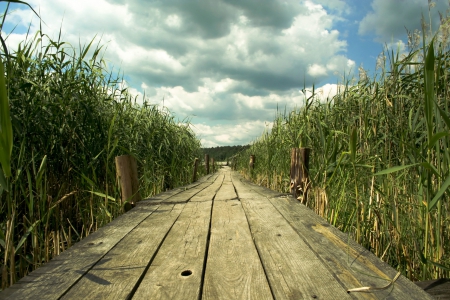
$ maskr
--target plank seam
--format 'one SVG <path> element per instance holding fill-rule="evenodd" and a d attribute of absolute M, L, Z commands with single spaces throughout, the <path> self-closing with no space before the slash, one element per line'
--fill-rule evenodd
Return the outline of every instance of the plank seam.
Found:
<path fill-rule="evenodd" d="M 206 272 L 207 262 L 209 251 L 211 233 L 212 221 L 212 217 L 214 206 L 215 198 L 218 192 L 223 184 L 224 180 L 224 177 L 220 186 L 216 191 L 212 199 L 212 201 L 210 213 L 209 225 L 207 239 L 206 247 L 205 251 L 205 255 L 203 263 L 203 267 L 201 279 L 200 286 L 199 296 L 198 299 L 201 300 L 203 296 L 203 291 L 205 276 Z"/>
<path fill-rule="evenodd" d="M 241 204 L 247 221 L 247 225 L 252 236 L 252 238 L 253 244 L 255 248 L 262 266 L 270 291 L 273 299 L 276 299 L 275 296 L 274 292 L 271 285 L 266 269 L 262 260 L 262 259 L 259 248 L 258 247 L 255 242 L 255 240 L 253 236 L 253 231 L 250 225 L 245 207 Z M 233 187 L 237 196 L 237 198 L 242 204 L 242 202 L 237 191 L 236 187 L 233 182 L 233 176 L 229 176 L 231 177 L 231 181 L 233 185 Z"/>
<path fill-rule="evenodd" d="M 272 201 L 273 200 L 271 199 L 276 197 L 271 197 L 271 198 L 264 196 L 269 202 L 279 213 L 286 221 L 289 225 L 294 231 L 303 241 L 310 249 L 321 262 L 322 264 L 334 278 L 344 290 L 347 290 L 347 288 L 344 284 L 335 273 L 333 270 L 328 264 L 321 256 L 316 250 L 314 250 L 310 242 L 306 239 L 304 235 L 299 232 L 283 214 Z M 299 202 L 298 205 L 304 205 Z"/>
<path fill-rule="evenodd" d="M 147 272 L 154 260 L 157 255 L 167 236 L 168 236 L 172 229 L 174 225 L 175 224 L 182 213 L 186 206 L 184 206 L 182 210 L 177 217 L 171 226 L 169 230 L 168 230 L 158 246 L 158 247 L 152 256 L 149 262 L 143 271 L 141 275 L 135 285 L 126 298 L 126 300 L 128 300 L 132 299 L 137 290 L 142 282 Z M 174 204 L 172 208 L 173 211 L 174 207 L 178 204 Z"/>
<path fill-rule="evenodd" d="M 57 298 L 58 300 L 63 298 L 77 283 L 95 267 L 102 259 L 120 243 L 129 233 L 135 229 L 143 222 L 153 214 L 159 207 L 160 206 L 154 210 L 146 217 L 142 220 L 135 226 L 126 234 L 119 240 L 105 253 L 82 274 L 68 289 Z"/>

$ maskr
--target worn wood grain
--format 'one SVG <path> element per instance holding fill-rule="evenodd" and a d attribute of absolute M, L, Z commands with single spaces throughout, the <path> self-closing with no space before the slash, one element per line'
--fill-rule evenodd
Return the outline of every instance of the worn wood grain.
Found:
<path fill-rule="evenodd" d="M 203 291 L 203 295 L 202 299 L 273 299 L 269 286 L 249 229 L 246 217 L 243 211 L 240 201 L 236 200 L 214 201 L 212 218 L 210 242 Z M 235 195 L 230 194 L 229 197 L 234 199 Z"/>
<path fill-rule="evenodd" d="M 217 191 L 221 188 L 224 178 L 224 174 L 220 172 L 221 173 L 217 172 L 219 173 L 216 173 L 215 181 L 209 186 L 198 193 L 192 197 L 190 201 L 211 201 L 215 196 Z"/>
<path fill-rule="evenodd" d="M 161 202 L 163 204 L 185 203 L 191 200 L 191 198 L 208 188 L 208 187 L 216 182 L 218 175 L 219 174 L 214 174 L 211 176 L 206 180 L 193 188 L 177 194 Z"/>
<path fill-rule="evenodd" d="M 336 280 L 322 262 L 269 201 L 265 197 L 254 195 L 250 198 L 241 198 L 241 194 L 245 194 L 246 187 L 237 180 L 233 180 L 248 220 L 250 228 L 273 293 L 275 299 L 310 299 L 314 298 L 325 299 L 351 299 L 346 291 Z"/>
<path fill-rule="evenodd" d="M 440 279 L 423 281 L 419 282 L 414 282 L 416 285 L 420 287 L 429 294 L 436 298 L 436 299 L 445 300 L 450 300 L 450 279 L 448 278 L 442 278 Z"/>
<path fill-rule="evenodd" d="M 161 244 L 164 238 L 184 208 L 185 204 L 177 204 L 160 206 L 151 216 L 143 221 L 135 228 L 98 262 L 62 299 L 126 299 L 130 294 Z"/>
<path fill-rule="evenodd" d="M 76 244 L 72 247 L 28 275 L 6 290 L 0 293 L 4 299 L 58 299 L 78 280 L 109 251 L 131 231 L 140 223 L 156 210 L 159 206 L 146 206 L 139 209 L 134 209 L 124 214 L 105 226 Z"/>
<path fill-rule="evenodd" d="M 166 200 L 176 195 L 184 192 L 188 190 L 192 189 L 205 182 L 209 180 L 211 180 L 212 176 L 214 176 L 212 173 L 211 175 L 207 175 L 200 178 L 195 182 L 187 185 L 186 186 L 178 187 L 168 191 L 160 193 L 156 195 L 147 198 L 138 202 L 136 206 L 143 205 L 157 205 Z"/>
<path fill-rule="evenodd" d="M 252 195 L 252 192 L 261 196 L 266 195 L 271 202 L 322 261 L 334 275 L 338 282 L 346 289 L 365 286 L 381 287 L 386 285 L 388 279 L 395 277 L 397 271 L 382 261 L 366 249 L 350 239 L 347 235 L 330 225 L 322 218 L 293 198 L 250 183 L 237 174 L 233 174 L 233 181 L 241 187 L 242 194 Z M 396 299 L 429 299 L 429 295 L 425 294 L 407 279 L 401 276 L 391 288 L 384 290 L 368 293 L 352 293 L 353 298 L 370 299 L 384 299 L 392 297 Z"/>
<path fill-rule="evenodd" d="M 237 199 L 237 195 L 231 180 L 231 171 L 229 167 L 225 167 L 227 168 L 222 168 L 220 172 L 224 172 L 224 179 L 222 185 L 216 195 L 214 199 L 215 201 L 228 200 Z"/>
<path fill-rule="evenodd" d="M 133 298 L 138 299 L 198 299 L 200 293 L 204 261 L 205 257 L 210 220 L 212 201 L 205 201 L 201 202 L 191 202 L 187 203 L 183 211 L 169 233 L 135 293 Z"/>
<path fill-rule="evenodd" d="M 329 224 L 322 218 L 293 198 L 282 198 L 279 197 L 270 199 L 271 202 L 284 217 L 289 221 L 291 225 L 315 253 L 320 257 L 343 286 L 347 289 L 355 288 L 364 286 L 379 287 L 385 286 L 390 280 L 396 276 L 397 271 L 382 261 L 365 248 L 355 242 L 345 234 Z M 418 288 L 409 280 L 402 276 L 400 276 L 392 287 L 384 290 L 376 291 L 369 293 L 355 293 L 354 295 L 361 298 L 382 299 L 389 297 L 396 299 L 431 299 L 428 295 Z"/>

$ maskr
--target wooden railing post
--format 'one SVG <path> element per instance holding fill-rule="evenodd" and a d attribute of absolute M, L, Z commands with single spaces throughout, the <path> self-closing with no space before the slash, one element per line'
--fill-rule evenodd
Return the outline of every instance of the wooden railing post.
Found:
<path fill-rule="evenodd" d="M 193 177 L 192 182 L 196 182 L 197 181 L 197 177 L 198 163 L 199 159 L 197 158 L 195 158 L 194 163 L 193 173 Z"/>
<path fill-rule="evenodd" d="M 215 162 L 214 158 L 211 158 L 212 170 L 213 174 L 215 171 Z"/>
<path fill-rule="evenodd" d="M 307 204 L 307 199 L 308 191 L 310 183 L 309 180 L 309 162 L 310 148 L 292 148 L 291 151 L 290 179 L 290 190 L 294 198 L 300 200 L 302 204 Z"/>
<path fill-rule="evenodd" d="M 255 155 L 251 155 L 250 157 L 249 166 L 250 170 L 253 170 L 255 166 Z"/>
<path fill-rule="evenodd" d="M 209 154 L 205 154 L 205 166 L 206 174 L 209 174 L 210 169 L 209 166 Z"/>
<path fill-rule="evenodd" d="M 133 156 L 129 155 L 124 155 L 115 157 L 116 171 L 117 177 L 121 187 L 122 197 L 122 204 L 126 212 L 136 205 L 136 202 L 141 200 L 141 196 L 139 192 L 139 186 L 137 170 L 137 165 L 136 160 Z"/>

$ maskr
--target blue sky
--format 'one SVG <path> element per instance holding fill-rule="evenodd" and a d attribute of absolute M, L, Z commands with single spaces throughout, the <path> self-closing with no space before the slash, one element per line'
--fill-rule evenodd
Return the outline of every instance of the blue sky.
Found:
<path fill-rule="evenodd" d="M 313 84 L 323 98 L 334 95 L 344 75 L 358 77 L 358 66 L 374 73 L 377 58 L 385 45 L 406 52 L 406 30 L 420 30 L 421 15 L 430 16 L 432 26 L 435 30 L 439 23 L 438 10 L 445 15 L 450 5 L 447 0 L 256 0 L 28 0 L 33 8 L 39 12 L 44 22 L 43 32 L 55 39 L 62 27 L 62 39 L 76 46 L 101 36 L 107 47 L 104 59 L 125 73 L 124 84 L 136 95 L 141 96 L 145 93 L 151 103 L 164 104 L 181 120 L 189 118 L 204 147 L 246 144 L 258 137 L 270 124 L 276 113 L 277 107 L 283 110 L 301 106 L 304 100 L 303 86 L 311 91 Z M 7 43 L 11 49 L 15 49 L 32 21 L 30 29 L 32 34 L 39 29 L 39 21 L 25 5 L 12 5 L 3 27 L 3 37 L 9 34 Z M 2 1 L 0 8 L 4 10 L 5 5 Z"/>

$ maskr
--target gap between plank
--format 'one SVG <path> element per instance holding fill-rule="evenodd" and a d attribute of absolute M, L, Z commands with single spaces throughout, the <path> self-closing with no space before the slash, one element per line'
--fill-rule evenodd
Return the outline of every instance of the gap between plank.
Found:
<path fill-rule="evenodd" d="M 233 178 L 231 176 L 231 181 L 233 185 L 233 187 L 237 196 L 237 198 L 241 203 L 241 207 L 244 213 L 245 217 L 247 221 L 247 225 L 252 236 L 252 241 L 257 253 L 267 281 L 271 294 L 273 299 L 276 299 L 270 282 L 267 274 L 266 269 L 262 261 L 261 257 L 260 252 L 255 242 L 248 218 L 247 213 L 242 204 L 242 202 L 237 191 L 235 186 L 233 182 Z"/>
<path fill-rule="evenodd" d="M 122 241 L 129 233 L 135 229 L 143 222 L 152 215 L 155 211 L 159 209 L 160 205 L 158 205 L 158 207 L 154 210 L 146 217 L 142 220 L 135 226 L 116 243 L 94 263 L 85 272 L 62 294 L 58 297 L 58 300 L 63 298 L 78 282 L 96 266 L 104 257 Z"/>
<path fill-rule="evenodd" d="M 185 204 L 182 210 L 173 223 L 170 228 L 167 232 L 158 246 L 158 247 L 151 258 L 149 262 L 144 270 L 133 288 L 127 297 L 126 300 L 128 300 L 132 299 L 144 278 L 148 270 L 158 253 L 166 238 L 171 231 L 174 225 L 175 224 L 182 213 L 186 206 Z M 174 209 L 173 208 L 178 204 L 173 204 L 172 210 Z"/>
<path fill-rule="evenodd" d="M 218 191 L 219 191 L 222 186 L 225 179 L 225 175 L 222 181 L 221 186 L 216 190 L 214 195 L 212 199 L 212 201 L 210 213 L 210 218 L 206 245 L 205 254 L 201 279 L 199 295 L 198 299 L 201 300 L 203 296 L 203 289 L 206 271 L 208 255 L 209 251 L 210 239 L 211 235 L 212 217 L 214 206 L 214 201 Z"/>

